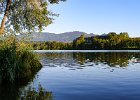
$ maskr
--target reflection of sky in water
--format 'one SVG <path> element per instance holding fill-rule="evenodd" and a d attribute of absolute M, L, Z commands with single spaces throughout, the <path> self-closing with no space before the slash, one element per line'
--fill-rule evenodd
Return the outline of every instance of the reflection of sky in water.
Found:
<path fill-rule="evenodd" d="M 43 87 L 44 87 L 48 90 L 53 92 L 53 95 L 54 99 L 59 100 L 118 100 L 122 99 L 131 100 L 139 100 L 140 98 L 140 77 L 139 79 L 140 74 L 139 53 L 107 53 L 72 53 L 68 52 L 70 53 L 46 53 L 40 54 L 40 59 L 42 63 L 44 66 L 39 72 L 37 75 L 38 77 L 34 80 L 33 85 L 36 87 L 38 83 L 41 83 Z"/>

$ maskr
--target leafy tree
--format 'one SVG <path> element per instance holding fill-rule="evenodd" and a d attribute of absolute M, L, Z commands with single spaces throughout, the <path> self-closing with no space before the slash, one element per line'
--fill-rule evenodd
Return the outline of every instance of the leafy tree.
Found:
<path fill-rule="evenodd" d="M 82 35 L 73 41 L 73 47 L 75 47 L 73 48 L 83 47 L 83 45 L 85 41 L 85 35 L 83 33 Z M 78 48 L 80 49 L 82 48 Z"/>
<path fill-rule="evenodd" d="M 27 31 L 31 32 L 37 30 L 41 31 L 44 25 L 45 26 L 46 26 L 52 23 L 53 18 L 51 17 L 56 14 L 54 14 L 47 9 L 49 3 L 53 4 L 54 3 L 58 3 L 60 1 L 66 1 L 64 0 L 0 0 L 0 11 L 3 16 L 1 23 L 0 30 L 0 34 L 2 34 L 5 26 L 6 24 L 6 27 L 12 27 L 16 32 Z"/>
<path fill-rule="evenodd" d="M 129 38 L 129 36 L 127 32 L 121 32 L 120 35 L 120 37 L 124 39 L 125 38 Z"/>

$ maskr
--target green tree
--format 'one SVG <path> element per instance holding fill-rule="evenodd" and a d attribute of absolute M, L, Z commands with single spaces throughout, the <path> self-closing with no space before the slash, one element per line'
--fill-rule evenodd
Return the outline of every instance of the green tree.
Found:
<path fill-rule="evenodd" d="M 53 18 L 52 17 L 54 14 L 47 9 L 48 7 L 49 2 L 52 3 L 58 3 L 60 1 L 66 1 L 64 0 L 0 0 L 0 13 L 4 15 L 3 16 L 1 23 L 0 30 L 0 34 L 2 34 L 4 29 L 5 25 L 8 27 L 12 27 L 16 32 L 27 31 L 31 32 L 37 30 L 41 31 L 43 27 L 49 25 L 51 23 L 52 23 Z"/>
<path fill-rule="evenodd" d="M 129 38 L 129 36 L 127 32 L 121 32 L 120 35 L 120 37 L 124 39 Z"/>
<path fill-rule="evenodd" d="M 83 33 L 82 35 L 73 41 L 73 47 L 76 49 L 81 49 L 81 46 L 82 48 L 85 41 L 85 35 Z"/>

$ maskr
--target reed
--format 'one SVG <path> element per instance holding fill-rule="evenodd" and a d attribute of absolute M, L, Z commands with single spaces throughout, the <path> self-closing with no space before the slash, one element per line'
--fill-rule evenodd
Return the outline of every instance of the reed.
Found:
<path fill-rule="evenodd" d="M 33 52 L 29 51 L 31 49 L 29 45 L 24 42 L 24 40 L 18 39 L 15 36 L 11 35 L 10 36 L 4 37 L 3 36 L 0 40 L 0 82 L 2 82 L 4 80 L 11 82 L 14 82 L 16 79 L 29 78 L 37 72 L 42 66 L 39 61 L 37 57 Z"/>

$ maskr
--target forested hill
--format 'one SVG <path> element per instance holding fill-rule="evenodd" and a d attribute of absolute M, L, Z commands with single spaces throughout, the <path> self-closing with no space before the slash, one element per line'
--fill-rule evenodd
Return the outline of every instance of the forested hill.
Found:
<path fill-rule="evenodd" d="M 95 35 L 93 33 L 89 34 L 84 33 L 86 32 L 72 31 L 74 32 L 67 32 L 58 34 L 52 33 L 42 32 L 44 33 L 33 33 L 30 35 L 31 41 L 50 41 L 65 42 L 71 42 L 75 39 L 79 37 L 83 34 L 85 34 L 85 37 L 90 37 Z"/>

